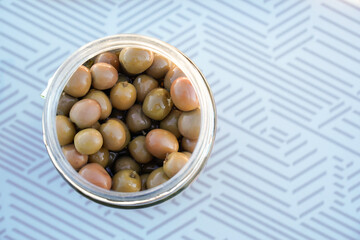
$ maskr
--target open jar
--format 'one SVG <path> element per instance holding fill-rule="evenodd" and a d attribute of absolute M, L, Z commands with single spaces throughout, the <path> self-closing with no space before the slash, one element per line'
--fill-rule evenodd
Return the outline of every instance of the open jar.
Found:
<path fill-rule="evenodd" d="M 50 80 L 46 89 L 41 96 L 45 98 L 45 102 L 42 121 L 44 142 L 51 160 L 62 177 L 76 190 L 88 198 L 99 203 L 110 206 L 124 208 L 136 208 L 154 205 L 164 201 L 176 195 L 188 186 L 198 175 L 204 166 L 210 155 L 215 138 L 216 128 L 216 110 L 214 100 L 208 84 L 205 78 L 193 62 L 177 49 L 169 44 L 153 38 L 134 34 L 120 34 L 99 39 L 85 45 L 72 54 L 57 70 Z M 188 163 L 181 169 L 179 173 L 166 182 L 156 187 L 142 191 L 129 193 L 106 190 L 96 186 L 87 181 L 74 170 L 65 157 L 58 142 L 55 124 L 55 119 L 60 96 L 65 86 L 72 75 L 77 69 L 82 64 L 101 53 L 108 51 L 112 51 L 121 49 L 127 47 L 133 47 L 146 49 L 159 54 L 167 58 L 181 69 L 193 85 L 198 97 L 201 111 L 201 128 L 197 144 Z"/>

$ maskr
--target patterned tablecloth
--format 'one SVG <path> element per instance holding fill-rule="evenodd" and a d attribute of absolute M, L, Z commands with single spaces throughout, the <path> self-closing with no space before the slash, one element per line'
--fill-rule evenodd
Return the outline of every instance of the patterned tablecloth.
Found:
<path fill-rule="evenodd" d="M 360 0 L 250 0 L 184 1 L 48 0 L 0 0 L 0 239 L 205 239 L 315 239 L 360 239 Z M 205 74 L 215 96 L 218 112 L 218 133 L 212 156 L 198 180 L 177 197 L 158 206 L 139 210 L 121 210 L 101 206 L 82 197 L 68 186 L 59 175 L 50 161 L 42 142 L 41 119 L 43 102 L 40 93 L 55 70 L 75 49 L 92 40 L 117 33 L 138 33 L 155 37 L 173 44 L 193 59 Z"/>

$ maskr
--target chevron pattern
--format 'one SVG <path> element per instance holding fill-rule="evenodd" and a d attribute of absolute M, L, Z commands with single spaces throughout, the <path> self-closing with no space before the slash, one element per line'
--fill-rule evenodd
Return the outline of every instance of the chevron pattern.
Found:
<path fill-rule="evenodd" d="M 86 0 L 0 0 L 0 225 L 0 239 L 193 239 L 274 239 L 353 240 L 360 239 L 360 13 L 360 2 L 356 0 L 213 0 L 209 1 L 191 0 L 142 1 Z M 152 36 L 168 42 L 183 51 L 201 68 L 213 90 L 218 110 L 218 132 L 213 153 L 207 165 L 196 182 L 178 196 L 158 206 L 136 210 L 120 210 L 99 205 L 80 196 L 60 177 L 51 163 L 42 142 L 41 118 L 43 103 L 39 93 L 46 87 L 47 81 L 62 62 L 75 50 L 89 41 L 116 33 L 137 33 Z"/>

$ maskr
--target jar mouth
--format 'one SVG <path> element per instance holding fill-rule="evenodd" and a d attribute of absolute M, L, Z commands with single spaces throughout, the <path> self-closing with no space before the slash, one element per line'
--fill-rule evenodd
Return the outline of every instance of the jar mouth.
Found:
<path fill-rule="evenodd" d="M 124 208 L 134 208 L 145 207 L 160 203 L 174 196 L 185 188 L 197 177 L 210 155 L 214 143 L 216 130 L 216 109 L 214 99 L 209 86 L 204 76 L 192 61 L 180 51 L 169 44 L 154 38 L 135 34 L 120 34 L 99 39 L 91 42 L 80 48 L 64 61 L 50 80 L 46 89 L 42 94 L 45 100 L 42 122 L 44 142 L 51 160 L 62 177 L 76 190 L 88 198 L 99 203 L 110 206 Z M 181 69 L 193 85 L 198 96 L 201 112 L 201 127 L 198 142 L 189 161 L 179 173 L 163 184 L 147 190 L 131 193 L 124 193 L 106 190 L 89 183 L 74 170 L 63 155 L 60 144 L 58 143 L 55 125 L 55 120 L 57 107 L 60 96 L 67 82 L 78 67 L 90 59 L 103 52 L 124 48 L 125 47 L 135 47 L 147 49 L 162 55 L 170 60 Z"/>

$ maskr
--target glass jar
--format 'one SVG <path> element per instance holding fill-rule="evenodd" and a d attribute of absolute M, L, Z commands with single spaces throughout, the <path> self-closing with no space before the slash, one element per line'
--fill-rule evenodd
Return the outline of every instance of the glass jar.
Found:
<path fill-rule="evenodd" d="M 208 84 L 204 76 L 192 61 L 176 48 L 162 41 L 149 37 L 132 34 L 120 34 L 99 39 L 89 43 L 80 48 L 69 57 L 65 61 L 57 70 L 50 80 L 46 89 L 41 96 L 46 99 L 45 102 L 42 121 L 44 142 L 51 160 L 58 171 L 65 180 L 76 190 L 85 196 L 94 201 L 105 205 L 123 208 L 133 208 L 144 207 L 154 205 L 164 201 L 174 196 L 183 190 L 197 177 L 210 155 L 215 138 L 216 128 L 216 110 L 214 100 Z M 147 49 L 160 54 L 166 57 L 180 68 L 189 79 L 193 85 L 198 96 L 201 110 L 201 128 L 198 142 L 189 162 L 185 165 L 181 171 L 165 183 L 159 186 L 143 191 L 131 193 L 125 193 L 106 190 L 89 183 L 74 170 L 63 155 L 61 148 L 58 142 L 55 124 L 55 119 L 59 98 L 68 80 L 79 66 L 83 64 L 88 60 L 103 52 L 120 49 L 126 47 L 135 47 Z"/>

